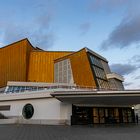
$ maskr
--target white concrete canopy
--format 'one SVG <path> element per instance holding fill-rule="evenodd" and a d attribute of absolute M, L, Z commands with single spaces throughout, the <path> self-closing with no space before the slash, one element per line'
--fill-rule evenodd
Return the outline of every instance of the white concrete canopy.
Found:
<path fill-rule="evenodd" d="M 134 91 L 129 90 L 125 90 L 123 91 L 94 91 L 72 92 L 59 92 L 51 93 L 52 96 L 56 98 L 62 102 L 64 102 L 74 104 L 88 104 L 101 105 L 105 105 L 124 106 L 131 106 L 135 105 L 140 104 L 140 90 L 132 90 Z"/>

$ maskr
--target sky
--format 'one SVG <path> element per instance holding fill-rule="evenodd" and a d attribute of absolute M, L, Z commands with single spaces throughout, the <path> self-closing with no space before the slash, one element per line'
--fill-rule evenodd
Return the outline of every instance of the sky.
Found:
<path fill-rule="evenodd" d="M 124 76 L 125 80 L 124 84 L 126 89 L 140 89 L 140 7 L 140 0 L 1 0 L 0 7 L 0 47 L 2 47 L 16 41 L 20 40 L 24 38 L 28 38 L 34 47 L 39 47 L 45 50 L 57 51 L 77 51 L 84 47 L 87 47 L 105 57 L 109 62 L 112 71 Z"/>

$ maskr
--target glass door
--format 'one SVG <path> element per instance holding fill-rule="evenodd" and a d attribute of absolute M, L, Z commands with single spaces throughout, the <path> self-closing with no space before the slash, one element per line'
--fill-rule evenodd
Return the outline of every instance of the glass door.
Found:
<path fill-rule="evenodd" d="M 99 123 L 99 117 L 98 108 L 93 108 L 93 123 L 96 123 L 94 124 Z"/>
<path fill-rule="evenodd" d="M 126 123 L 128 122 L 128 119 L 127 108 L 123 108 L 122 110 L 123 118 L 123 122 Z"/>
<path fill-rule="evenodd" d="M 102 108 L 99 108 L 98 112 L 99 110 L 99 119 L 100 123 L 105 123 L 105 111 L 104 110 L 106 109 Z"/>
<path fill-rule="evenodd" d="M 92 108 L 91 107 L 87 107 L 73 106 L 72 113 L 72 124 L 93 124 L 92 113 Z"/>
<path fill-rule="evenodd" d="M 133 122 L 132 115 L 132 110 L 130 109 L 129 108 L 127 112 L 128 116 L 128 121 L 129 123 Z"/>
<path fill-rule="evenodd" d="M 120 121 L 119 116 L 119 112 L 118 108 L 114 108 L 114 115 L 115 123 L 119 123 Z"/>

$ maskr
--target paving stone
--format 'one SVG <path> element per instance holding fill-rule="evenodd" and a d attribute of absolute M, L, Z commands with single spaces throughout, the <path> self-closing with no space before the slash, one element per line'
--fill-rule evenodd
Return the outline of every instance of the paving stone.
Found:
<path fill-rule="evenodd" d="M 16 124 L 18 125 L 0 125 L 0 140 L 140 140 L 140 125 L 131 124 L 115 125 L 105 125 L 85 126 L 58 126 L 38 125 L 22 125 Z"/>

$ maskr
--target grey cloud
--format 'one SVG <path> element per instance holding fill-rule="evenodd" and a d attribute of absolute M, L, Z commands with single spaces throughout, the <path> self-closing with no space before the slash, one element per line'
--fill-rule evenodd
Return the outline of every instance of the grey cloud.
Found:
<path fill-rule="evenodd" d="M 121 22 L 117 25 L 105 40 L 101 43 L 100 48 L 104 50 L 115 48 L 123 48 L 131 46 L 132 44 L 136 44 L 134 45 L 138 46 L 140 42 L 140 7 L 139 9 L 140 1 L 138 0 L 103 0 L 92 0 L 91 9 L 95 11 L 107 12 L 107 14 L 111 14 L 116 11 L 122 11 L 122 18 Z"/>
<path fill-rule="evenodd" d="M 4 46 L 4 43 L 0 42 L 0 46 Z"/>
<path fill-rule="evenodd" d="M 22 39 L 20 38 L 25 38 L 28 34 L 29 33 L 25 31 L 27 30 L 23 27 L 17 25 L 13 23 L 10 23 L 10 26 L 9 24 L 5 24 L 4 29 L 3 27 L 4 32 L 3 30 L 4 34 L 4 40 L 7 40 L 9 43 L 14 41 L 17 40 Z"/>
<path fill-rule="evenodd" d="M 123 48 L 134 43 L 139 43 L 140 41 L 140 16 L 137 16 L 131 19 L 130 18 L 124 19 L 123 20 L 116 28 L 112 31 L 107 40 L 106 40 L 102 43 L 101 48 L 105 50 L 113 47 Z"/>
<path fill-rule="evenodd" d="M 124 82 L 124 86 L 129 86 L 133 84 L 132 82 Z"/>
<path fill-rule="evenodd" d="M 136 80 L 140 79 L 140 76 L 136 76 L 135 79 Z"/>
<path fill-rule="evenodd" d="M 131 61 L 140 63 L 140 55 L 136 55 L 132 57 L 131 60 Z"/>
<path fill-rule="evenodd" d="M 128 63 L 131 64 L 135 65 L 137 68 L 140 68 L 140 55 L 136 55 L 132 56 L 129 60 L 128 58 Z"/>
<path fill-rule="evenodd" d="M 90 29 L 91 28 L 91 24 L 88 22 L 84 22 L 86 23 L 82 23 L 79 28 L 81 32 L 81 35 L 85 35 Z"/>
<path fill-rule="evenodd" d="M 132 73 L 138 69 L 138 67 L 134 65 L 128 64 L 113 64 L 110 66 L 112 71 L 117 73 L 121 75 L 127 75 L 131 73 Z"/>
<path fill-rule="evenodd" d="M 37 22 L 35 24 L 39 25 L 41 27 L 49 27 L 50 25 L 50 23 L 52 19 L 52 15 L 49 13 L 47 14 L 40 15 L 39 17 L 36 17 L 38 18 L 34 21 Z"/>
<path fill-rule="evenodd" d="M 46 13 L 46 15 L 44 14 L 38 17 L 35 20 L 34 30 L 30 31 L 30 37 L 32 41 L 33 41 L 35 46 L 40 46 L 38 47 L 44 48 L 44 49 L 52 46 L 55 40 L 55 36 L 51 27 L 51 24 L 52 16 L 49 12 L 48 16 Z"/>
<path fill-rule="evenodd" d="M 111 11 L 115 11 L 113 10 L 118 9 L 119 6 L 119 8 L 122 7 L 127 7 L 130 1 L 131 3 L 131 0 L 130 0 L 92 0 L 90 4 L 90 9 L 97 12 L 98 11 L 104 11 L 105 13 L 105 11 L 109 13 Z"/>
<path fill-rule="evenodd" d="M 47 21 L 39 21 L 43 23 L 37 23 L 33 25 L 32 24 L 34 23 L 24 26 L 20 25 L 22 24 L 16 25 L 15 23 L 11 23 L 9 26 L 9 24 L 5 25 L 3 29 L 4 35 L 3 39 L 10 43 L 11 42 L 13 42 L 19 40 L 23 38 L 29 38 L 31 42 L 32 42 L 34 46 L 38 46 L 45 49 L 46 48 L 47 48 L 53 45 L 55 36 L 51 30 L 49 26 L 50 26 L 49 20 L 48 23 L 44 23 Z M 43 20 L 45 20 L 44 18 Z"/>
<path fill-rule="evenodd" d="M 46 49 L 47 48 L 51 47 L 53 44 L 55 40 L 54 34 L 52 33 L 46 34 L 45 32 L 43 35 L 43 32 L 40 36 L 39 32 L 37 33 L 33 33 L 30 38 L 33 43 L 34 46 Z"/>
<path fill-rule="evenodd" d="M 51 5 L 49 8 L 49 4 L 43 0 L 42 0 L 37 3 L 36 3 L 35 7 L 32 6 L 33 9 L 29 12 L 28 10 L 28 15 L 26 15 L 26 10 L 24 17 L 26 16 L 28 17 L 30 16 L 31 18 L 27 20 L 25 18 L 26 22 L 25 22 L 18 20 L 16 20 L 20 18 L 18 17 L 15 18 L 13 15 L 13 18 L 6 19 L 0 20 L 3 22 L 0 22 L 0 31 L 1 31 L 0 35 L 2 39 L 3 40 L 8 43 L 10 43 L 19 40 L 23 38 L 29 38 L 31 42 L 34 46 L 37 46 L 44 49 L 48 49 L 47 48 L 52 46 L 55 40 L 55 35 L 53 31 L 52 25 L 51 23 L 53 19 L 53 12 L 51 12 Z M 42 3 L 43 6 L 44 4 L 44 7 L 40 7 L 40 3 Z M 36 14 L 33 14 L 33 13 L 35 9 Z M 24 5 L 24 7 L 27 6 L 28 8 L 28 5 Z M 45 6 L 47 4 L 48 4 L 46 7 Z M 36 6 L 39 5 L 38 7 Z M 20 16 L 22 15 L 17 15 Z"/>

